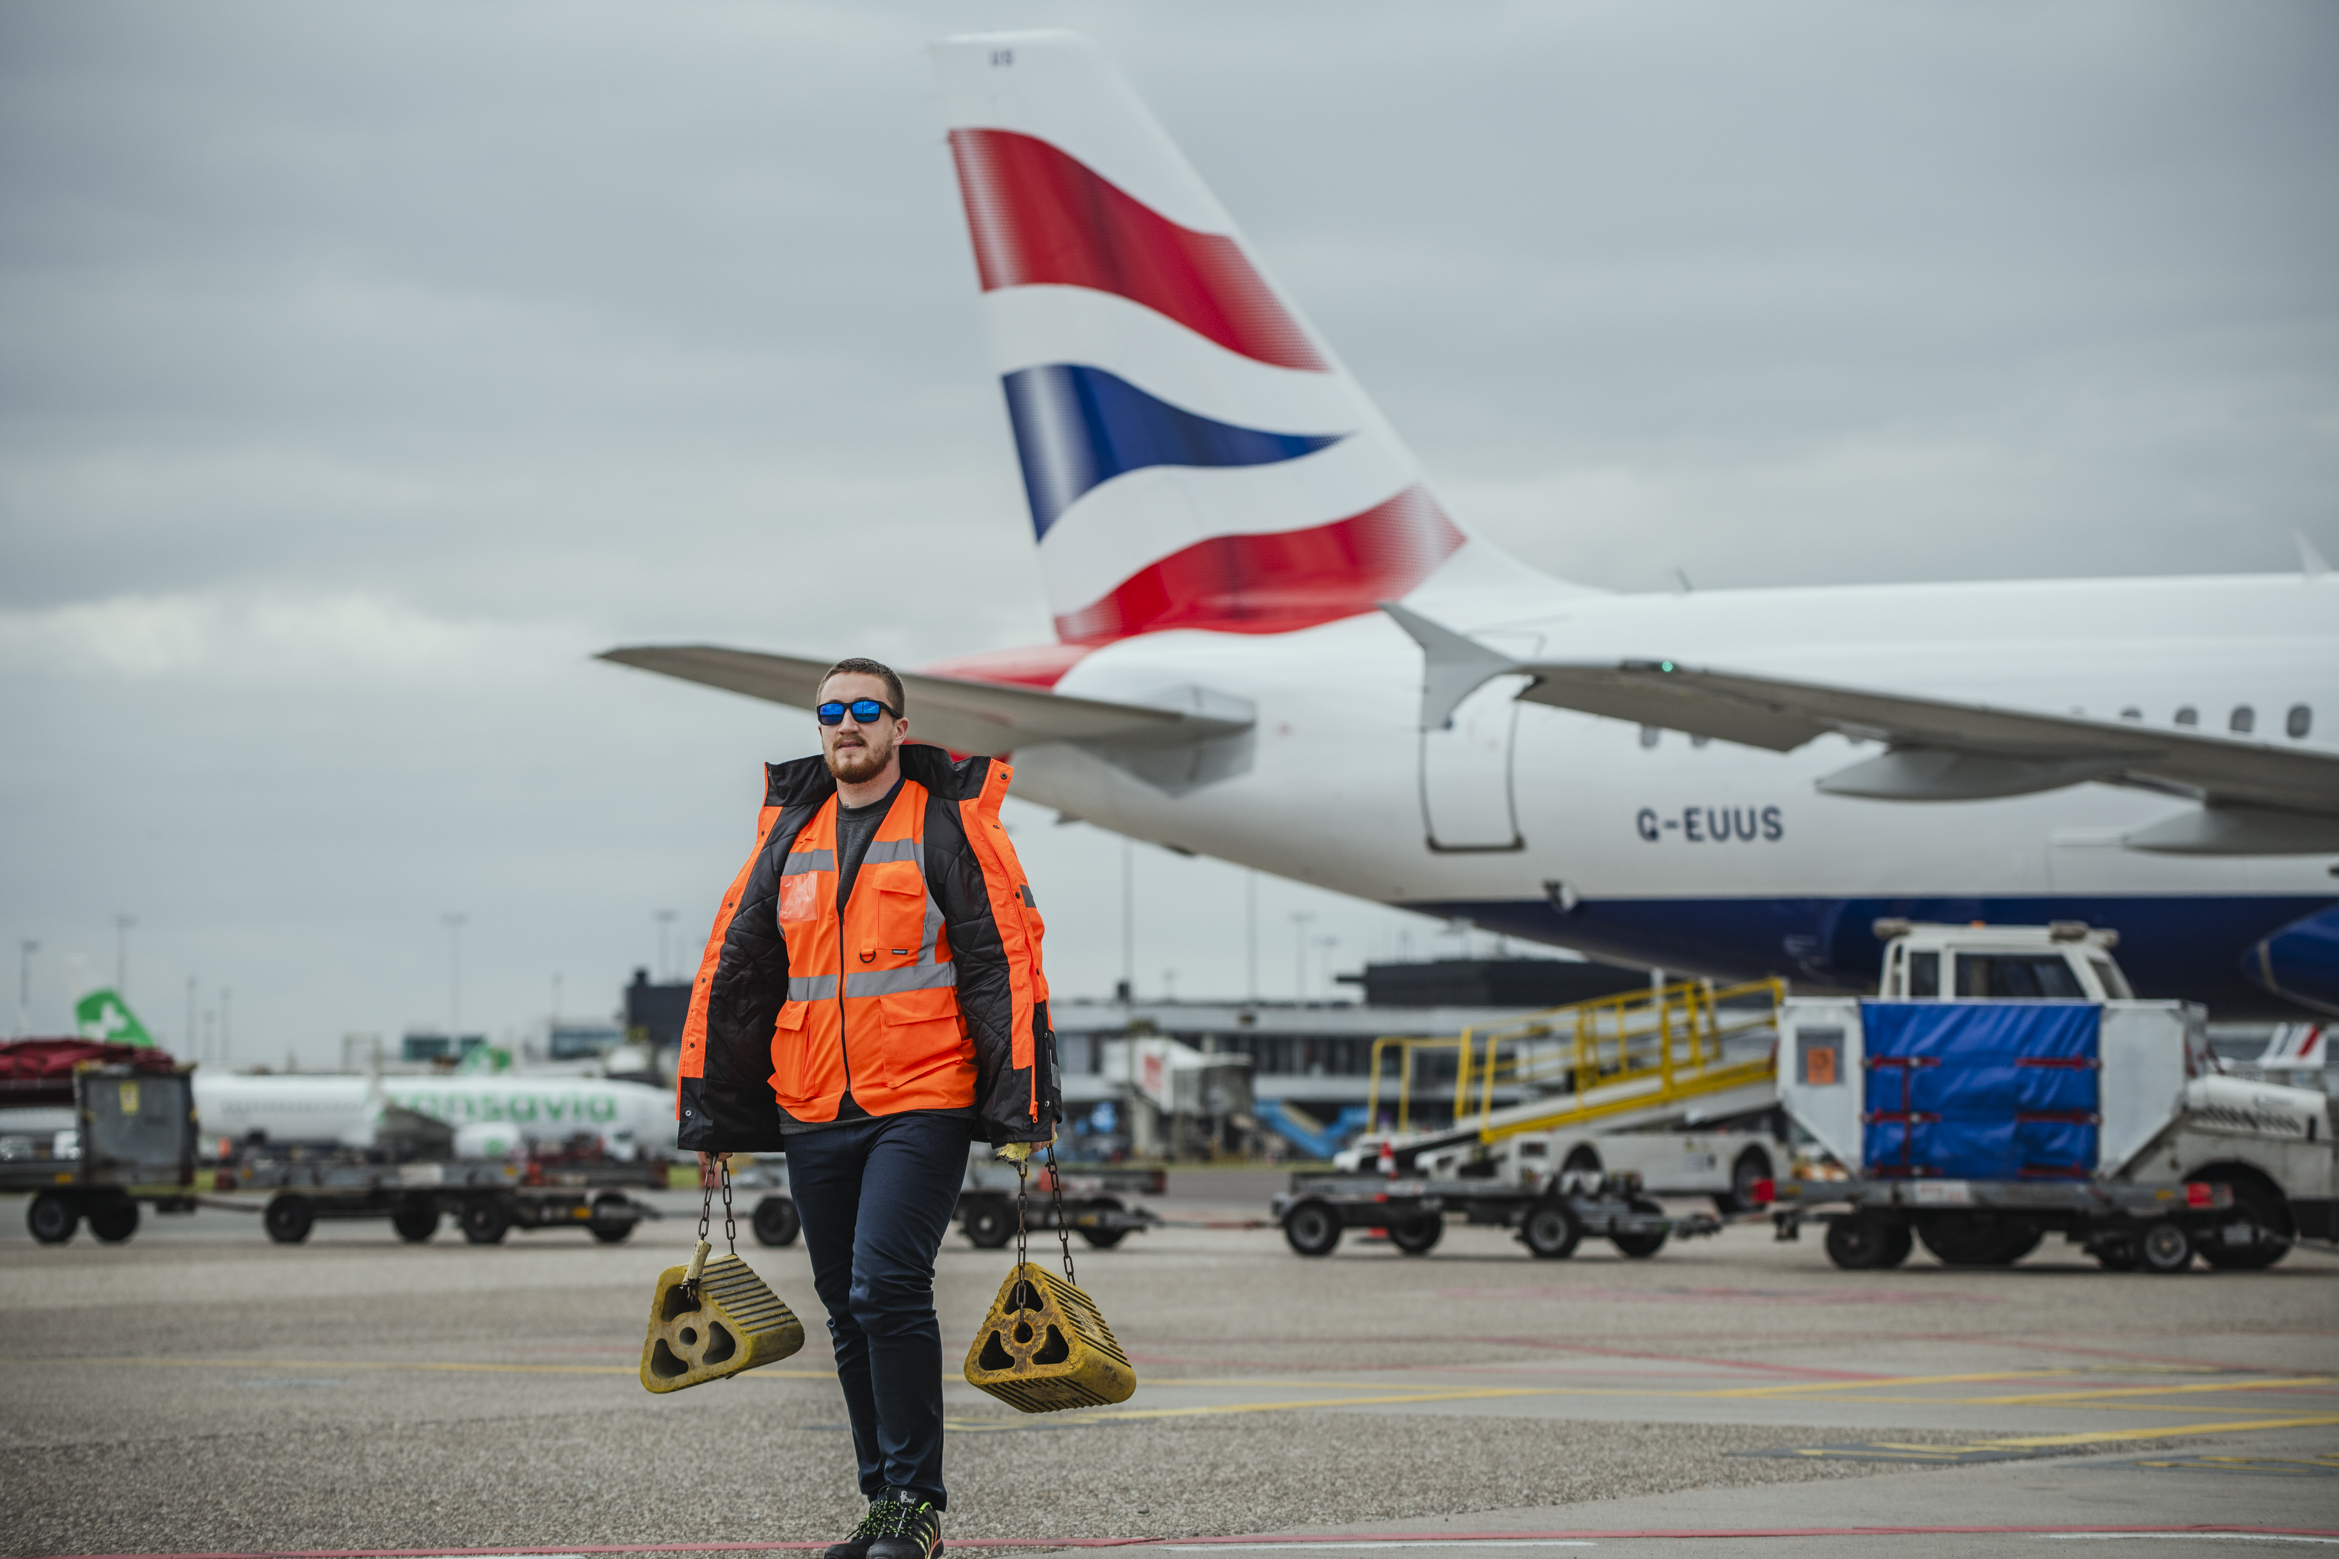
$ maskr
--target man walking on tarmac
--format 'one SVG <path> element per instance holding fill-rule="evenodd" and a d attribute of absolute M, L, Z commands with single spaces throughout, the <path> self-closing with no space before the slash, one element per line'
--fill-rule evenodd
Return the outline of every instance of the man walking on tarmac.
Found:
<path fill-rule="evenodd" d="M 941 748 L 910 746 L 902 682 L 879 662 L 848 658 L 828 671 L 817 694 L 822 756 L 769 766 L 757 846 L 725 895 L 697 975 L 682 1045 L 678 1102 L 680 1147 L 698 1152 L 703 1177 L 728 1153 L 785 1151 L 818 1293 L 826 1308 L 868 1513 L 848 1539 L 827 1549 L 827 1559 L 930 1559 L 942 1549 L 942 1346 L 932 1295 L 935 1257 L 957 1201 L 971 1140 L 981 1139 L 1018 1160 L 1054 1137 L 1060 1094 L 1034 898 L 997 814 L 1012 770 L 989 757 L 952 762 Z"/>

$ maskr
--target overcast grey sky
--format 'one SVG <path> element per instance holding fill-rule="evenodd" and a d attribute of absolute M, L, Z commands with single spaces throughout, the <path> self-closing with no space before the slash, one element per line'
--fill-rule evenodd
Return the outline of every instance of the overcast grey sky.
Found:
<path fill-rule="evenodd" d="M 761 760 L 813 750 L 808 718 L 590 661 L 617 642 L 691 640 L 918 661 L 1048 637 L 1022 500 L 921 43 L 951 30 L 1070 24 L 1097 34 L 1417 451 L 1455 512 L 1550 572 L 1620 590 L 1920 579 L 2289 569 L 2297 530 L 2339 558 L 2339 19 L 2330 4 L 1123 4 L 13 3 L 0 18 L 0 924 L 31 940 L 35 1027 L 56 1032 L 77 986 L 112 979 L 115 914 L 132 914 L 130 996 L 169 1043 L 183 1040 L 186 979 L 233 988 L 238 1058 L 330 1060 L 342 1035 L 446 1020 L 448 911 L 466 913 L 464 1020 L 506 1034 L 544 1015 L 557 971 L 571 1012 L 606 1011 L 669 907 L 687 960 L 751 835 Z M 1242 872 L 1138 848 L 1140 989 L 1239 995 L 1246 979 Z M 1119 842 L 1021 807 L 1017 836 L 1048 910 L 1059 993 L 1102 994 L 1119 974 Z M 1454 945 L 1431 924 L 1272 881 L 1260 886 L 1264 994 L 1293 989 L 1295 912 L 1315 913 L 1316 965 Z"/>

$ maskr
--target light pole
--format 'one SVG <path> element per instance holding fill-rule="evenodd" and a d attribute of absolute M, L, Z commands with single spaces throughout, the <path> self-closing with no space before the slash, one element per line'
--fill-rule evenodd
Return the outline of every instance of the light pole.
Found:
<path fill-rule="evenodd" d="M 467 913 L 449 912 L 440 917 L 450 934 L 450 1012 L 449 1035 L 450 1046 L 459 1048 L 461 981 L 460 933 L 468 918 Z"/>
<path fill-rule="evenodd" d="M 1259 999 L 1258 974 L 1257 870 L 1251 869 L 1246 874 L 1246 949 L 1247 995 L 1249 1002 L 1255 1005 Z"/>
<path fill-rule="evenodd" d="M 15 1037 L 23 1037 L 29 1030 L 29 975 L 31 956 L 39 950 L 40 944 L 34 939 L 20 939 L 20 985 L 19 1008 L 15 1030 Z"/>
<path fill-rule="evenodd" d="M 195 1052 L 195 1059 L 201 1060 L 203 1055 L 198 1028 L 197 1004 L 198 996 L 198 978 L 190 974 L 186 982 L 186 1010 L 185 1041 L 188 1047 Z"/>
<path fill-rule="evenodd" d="M 127 943 L 128 933 L 137 923 L 134 917 L 126 914 L 116 914 L 115 919 L 117 934 L 117 974 L 114 988 L 116 995 L 126 1001 L 127 991 Z"/>
<path fill-rule="evenodd" d="M 1122 915 L 1122 975 L 1120 993 L 1123 1004 L 1132 1004 L 1134 1000 L 1134 888 L 1133 841 L 1124 835 L 1122 857 L 1123 894 Z"/>
<path fill-rule="evenodd" d="M 658 978 L 661 983 L 671 982 L 672 978 L 669 945 L 669 934 L 677 912 L 671 909 L 662 909 L 653 914 L 659 928 L 658 957 Z"/>
<path fill-rule="evenodd" d="M 1290 917 L 1294 925 L 1295 941 L 1295 977 L 1294 996 L 1296 1001 L 1304 1001 L 1306 997 L 1306 927 L 1315 918 L 1312 913 L 1294 912 Z"/>
<path fill-rule="evenodd" d="M 220 993 L 219 1024 L 217 1052 L 224 1067 L 232 1051 L 231 1012 L 232 990 L 223 986 Z"/>
<path fill-rule="evenodd" d="M 1330 996 L 1331 973 L 1330 966 L 1332 949 L 1338 946 L 1340 939 L 1336 936 L 1328 936 L 1316 938 L 1316 943 L 1323 952 L 1323 969 L 1327 982 L 1327 996 Z"/>

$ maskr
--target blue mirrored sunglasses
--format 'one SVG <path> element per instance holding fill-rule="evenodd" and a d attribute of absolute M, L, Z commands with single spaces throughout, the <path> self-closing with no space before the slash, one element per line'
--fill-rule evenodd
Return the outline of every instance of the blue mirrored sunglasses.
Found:
<path fill-rule="evenodd" d="M 825 726 L 835 726 L 841 724 L 848 709 L 857 723 L 864 725 L 875 723 L 881 713 L 899 719 L 898 713 L 889 705 L 876 699 L 858 699 L 849 703 L 832 701 L 817 705 L 815 711 L 818 720 Z"/>

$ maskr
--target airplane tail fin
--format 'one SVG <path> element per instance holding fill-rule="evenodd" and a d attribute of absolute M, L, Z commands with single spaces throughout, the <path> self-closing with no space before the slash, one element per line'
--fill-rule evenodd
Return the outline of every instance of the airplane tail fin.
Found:
<path fill-rule="evenodd" d="M 104 1043 L 152 1048 L 155 1041 L 118 993 L 110 988 L 100 988 L 82 997 L 75 1007 L 76 1024 L 81 1038 Z"/>
<path fill-rule="evenodd" d="M 1058 636 L 1066 644 L 1097 644 L 1172 627 L 1271 634 L 1359 614 L 1409 593 L 1465 547 L 1482 548 L 1440 508 L 1407 449 L 1303 316 L 1275 285 L 1213 195 L 1124 80 L 1086 38 L 1059 31 L 955 37 L 933 46 L 950 141 Z"/>

